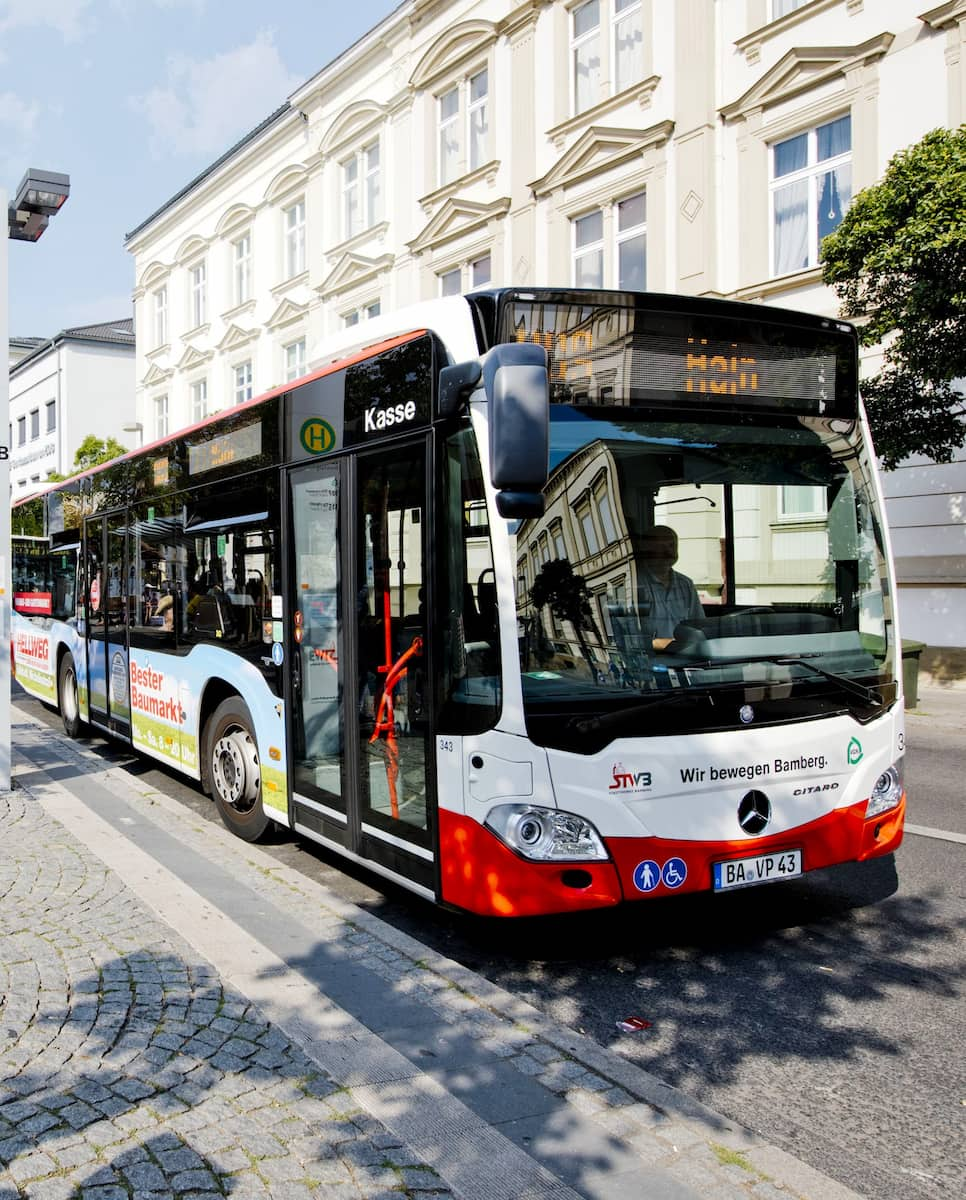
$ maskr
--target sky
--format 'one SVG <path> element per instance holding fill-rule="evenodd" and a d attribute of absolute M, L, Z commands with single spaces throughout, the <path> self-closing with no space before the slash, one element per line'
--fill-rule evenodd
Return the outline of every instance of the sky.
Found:
<path fill-rule="evenodd" d="M 262 0 L 0 0 L 0 182 L 11 201 L 27 168 L 46 169 L 70 175 L 71 195 L 37 243 L 9 242 L 9 332 L 12 337 L 51 337 L 64 328 L 133 316 L 134 259 L 124 248 L 124 237 L 288 98 L 290 94 L 396 8 L 401 0 L 289 0 L 268 5 Z"/>

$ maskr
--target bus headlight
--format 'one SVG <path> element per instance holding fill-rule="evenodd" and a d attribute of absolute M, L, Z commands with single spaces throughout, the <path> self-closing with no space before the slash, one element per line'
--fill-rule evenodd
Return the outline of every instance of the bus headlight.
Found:
<path fill-rule="evenodd" d="M 894 764 L 881 773 L 875 782 L 866 809 L 866 819 L 876 816 L 897 806 L 901 799 L 903 792 L 903 784 L 902 761 Z"/>
<path fill-rule="evenodd" d="M 597 831 L 588 821 L 575 814 L 531 804 L 508 804 L 491 808 L 484 824 L 520 856 L 537 861 L 566 861 L 607 860 L 609 856 Z"/>

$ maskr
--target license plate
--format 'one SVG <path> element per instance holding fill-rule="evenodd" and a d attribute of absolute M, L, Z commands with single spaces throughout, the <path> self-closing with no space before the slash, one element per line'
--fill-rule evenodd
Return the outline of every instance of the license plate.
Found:
<path fill-rule="evenodd" d="M 780 852 L 742 859 L 724 861 L 713 864 L 714 880 L 713 886 L 715 891 L 720 891 L 796 877 L 802 875 L 801 849 Z"/>

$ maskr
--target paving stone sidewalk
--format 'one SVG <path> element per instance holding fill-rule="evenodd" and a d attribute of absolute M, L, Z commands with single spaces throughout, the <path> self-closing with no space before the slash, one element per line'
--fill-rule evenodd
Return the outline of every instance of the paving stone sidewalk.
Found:
<path fill-rule="evenodd" d="M 85 749 L 16 714 L 14 720 L 14 789 L 0 800 L 0 1200 L 151 1200 L 229 1196 L 236 1200 L 407 1196 L 596 1198 L 799 1197 L 841 1200 L 854 1194 L 664 1085 L 608 1050 L 544 1020 L 537 1011 L 211 825 Z"/>

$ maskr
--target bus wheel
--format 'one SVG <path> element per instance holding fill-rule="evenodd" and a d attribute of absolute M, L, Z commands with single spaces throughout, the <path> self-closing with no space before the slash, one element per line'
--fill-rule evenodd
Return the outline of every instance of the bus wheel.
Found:
<path fill-rule="evenodd" d="M 211 717 L 206 731 L 207 763 L 214 798 L 223 821 L 230 831 L 245 841 L 254 842 L 262 836 L 270 823 L 261 803 L 260 770 L 257 749 L 251 730 L 251 721 L 246 707 L 240 699 L 233 697 L 222 702 Z"/>
<path fill-rule="evenodd" d="M 58 701 L 64 727 L 68 737 L 79 738 L 83 725 L 80 715 L 80 710 L 76 669 L 72 655 L 68 652 L 62 657 L 58 675 Z"/>

